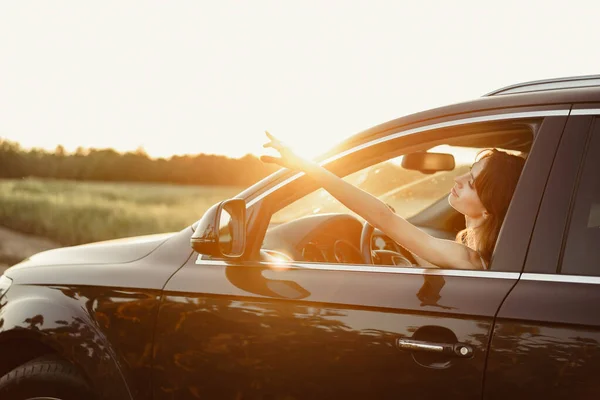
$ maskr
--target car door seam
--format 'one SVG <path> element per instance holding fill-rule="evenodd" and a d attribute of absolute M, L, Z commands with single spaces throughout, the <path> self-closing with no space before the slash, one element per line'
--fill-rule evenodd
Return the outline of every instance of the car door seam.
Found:
<path fill-rule="evenodd" d="M 510 289 L 509 289 L 500 303 L 493 317 L 488 338 L 488 342 L 486 348 L 483 372 L 481 379 L 481 399 L 484 400 L 485 390 L 485 386 L 490 353 L 496 325 L 498 319 L 498 315 L 503 305 L 510 294 L 520 280 L 526 264 L 532 237 L 534 232 L 542 202 L 554 164 L 556 160 L 556 156 L 560 147 L 560 142 L 563 136 L 573 108 L 572 103 L 569 108 L 569 112 L 565 119 L 556 148 L 555 148 L 551 163 L 542 192 L 540 202 L 538 205 L 537 210 L 529 240 L 519 275 Z"/>

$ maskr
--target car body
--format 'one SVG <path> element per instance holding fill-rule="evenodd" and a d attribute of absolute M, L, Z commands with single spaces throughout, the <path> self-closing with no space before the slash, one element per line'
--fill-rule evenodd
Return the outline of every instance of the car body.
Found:
<path fill-rule="evenodd" d="M 283 169 L 240 193 L 233 201 L 216 204 L 202 219 L 179 232 L 58 249 L 40 253 L 7 270 L 0 286 L 0 377 L 38 357 L 51 354 L 74 366 L 99 399 L 225 399 L 438 398 L 483 399 L 507 398 L 592 398 L 600 394 L 600 314 L 594 309 L 600 298 L 600 188 L 596 180 L 600 150 L 600 85 L 598 76 L 520 84 L 474 100 L 406 116 L 352 136 L 317 160 L 340 177 L 355 174 L 399 156 L 418 153 L 444 144 L 477 148 L 500 147 L 526 155 L 527 160 L 504 224 L 488 271 L 445 269 L 397 265 L 394 256 L 402 251 L 379 230 L 372 234 L 383 243 L 377 265 L 362 263 L 365 226 L 356 216 L 343 212 L 311 213 L 274 225 L 272 216 L 315 192 L 317 185 L 303 174 Z M 408 218 L 411 222 L 435 236 L 452 239 L 464 225 L 464 219 L 449 207 L 444 196 Z M 230 248 L 221 236 L 221 217 L 226 210 L 230 215 Z"/>

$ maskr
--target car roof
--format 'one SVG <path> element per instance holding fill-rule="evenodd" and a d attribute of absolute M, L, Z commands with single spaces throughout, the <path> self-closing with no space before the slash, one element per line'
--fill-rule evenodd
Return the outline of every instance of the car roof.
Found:
<path fill-rule="evenodd" d="M 544 106 L 561 105 L 579 103 L 600 103 L 600 86 L 590 86 L 586 87 L 556 88 L 510 94 L 494 95 L 489 95 L 463 102 L 440 107 L 408 115 L 380 124 L 349 137 L 337 146 L 316 159 L 323 160 L 335 154 L 375 139 L 383 137 L 404 127 L 427 124 L 430 120 L 470 113 L 491 111 L 500 109 L 533 108 Z M 240 193 L 239 197 L 245 197 L 259 191 L 265 186 L 285 178 L 291 172 L 281 169 Z"/>
<path fill-rule="evenodd" d="M 548 90 L 553 90 L 600 86 L 600 75 L 588 75 L 586 76 L 579 76 L 540 80 L 526 82 L 515 84 L 495 90 L 485 95 L 486 96 L 492 96 L 530 92 L 538 92 Z"/>
<path fill-rule="evenodd" d="M 347 139 L 336 150 L 343 150 L 355 146 L 378 137 L 387 135 L 392 130 L 396 130 L 405 126 L 427 123 L 427 121 L 440 118 L 475 112 L 483 112 L 502 109 L 548 106 L 564 104 L 583 103 L 600 103 L 600 86 L 590 86 L 591 87 L 555 89 L 532 92 L 486 96 L 463 102 L 440 107 L 404 116 L 370 128 Z"/>

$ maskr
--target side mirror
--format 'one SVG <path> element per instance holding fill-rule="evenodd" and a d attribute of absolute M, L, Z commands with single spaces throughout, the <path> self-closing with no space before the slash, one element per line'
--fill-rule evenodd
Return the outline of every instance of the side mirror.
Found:
<path fill-rule="evenodd" d="M 245 249 L 246 229 L 246 205 L 244 199 L 229 199 L 214 205 L 206 212 L 196 226 L 195 231 L 190 240 L 191 247 L 200 254 L 208 255 L 219 258 L 240 258 L 243 254 Z"/>
<path fill-rule="evenodd" d="M 426 174 L 432 174 L 441 171 L 452 171 L 455 167 L 455 160 L 453 155 L 444 153 L 437 153 L 417 152 L 404 155 L 402 162 L 402 167 L 409 170 L 416 170 Z"/>

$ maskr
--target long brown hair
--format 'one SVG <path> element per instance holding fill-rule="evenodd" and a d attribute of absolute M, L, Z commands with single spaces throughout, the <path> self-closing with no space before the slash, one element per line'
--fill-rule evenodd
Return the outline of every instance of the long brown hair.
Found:
<path fill-rule="evenodd" d="M 524 158 L 494 149 L 488 149 L 479 153 L 476 160 L 487 159 L 487 163 L 475 180 L 474 185 L 478 195 L 489 216 L 477 227 L 465 229 L 458 233 L 456 240 L 476 250 L 489 266 L 497 238 L 525 162 Z"/>

